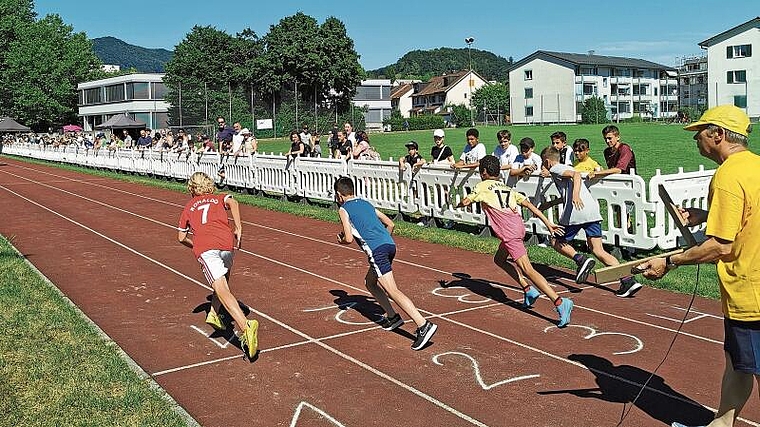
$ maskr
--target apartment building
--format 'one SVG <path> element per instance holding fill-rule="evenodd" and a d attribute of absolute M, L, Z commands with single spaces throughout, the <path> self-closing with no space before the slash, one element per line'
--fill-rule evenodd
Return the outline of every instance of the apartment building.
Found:
<path fill-rule="evenodd" d="M 756 52 L 760 43 L 760 17 L 756 17 L 699 43 L 700 47 L 707 50 L 707 79 L 709 95 L 708 102 L 709 107 L 725 104 L 732 104 L 744 109 L 753 121 L 757 121 L 760 117 L 760 56 L 757 52 L 753 53 L 753 45 Z"/>
<path fill-rule="evenodd" d="M 677 72 L 678 70 L 679 91 L 679 107 L 689 107 L 697 109 L 707 109 L 708 85 L 708 61 L 707 56 L 701 55 L 687 56 L 678 59 Z"/>
<path fill-rule="evenodd" d="M 657 119 L 675 116 L 678 108 L 678 87 L 677 72 L 674 68 L 641 59 L 597 55 L 592 51 L 586 54 L 554 52 L 540 50 L 514 63 L 509 71 L 510 85 L 510 114 L 512 122 L 518 124 L 547 123 L 575 123 L 580 121 L 583 102 L 592 97 L 598 97 L 603 100 L 607 110 L 609 120 L 622 120 L 637 115 L 643 118 Z"/>

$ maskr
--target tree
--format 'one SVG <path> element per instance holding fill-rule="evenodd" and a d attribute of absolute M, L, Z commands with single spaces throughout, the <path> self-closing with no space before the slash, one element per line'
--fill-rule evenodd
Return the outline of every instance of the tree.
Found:
<path fill-rule="evenodd" d="M 4 96 L 0 97 L 0 115 L 11 115 L 13 98 L 4 95 L 7 94 L 7 88 L 11 87 L 14 83 L 9 77 L 7 73 L 8 68 L 7 61 L 7 56 L 9 51 L 10 45 L 21 37 L 21 32 L 22 28 L 34 24 L 36 15 L 32 0 L 2 0 L 0 3 L 0 86 L 3 90 Z"/>
<path fill-rule="evenodd" d="M 587 124 L 597 124 L 607 122 L 607 111 L 603 100 L 598 97 L 592 97 L 583 102 L 583 108 L 581 113 L 582 117 L 582 123 Z"/>
<path fill-rule="evenodd" d="M 36 130 L 47 130 L 48 127 L 62 124 L 67 121 L 76 121 L 77 96 L 76 87 L 78 83 L 102 76 L 104 73 L 99 70 L 100 62 L 92 50 L 92 44 L 84 33 L 73 33 L 73 28 L 65 24 L 58 15 L 49 15 L 38 21 L 19 26 L 16 31 L 17 38 L 9 44 L 4 57 L 3 90 L 10 104 L 8 110 L 10 114 Z"/>
<path fill-rule="evenodd" d="M 509 109 L 509 92 L 508 85 L 501 83 L 486 84 L 472 93 L 472 102 L 477 111 L 478 117 L 481 114 L 496 114 L 501 118 Z"/>

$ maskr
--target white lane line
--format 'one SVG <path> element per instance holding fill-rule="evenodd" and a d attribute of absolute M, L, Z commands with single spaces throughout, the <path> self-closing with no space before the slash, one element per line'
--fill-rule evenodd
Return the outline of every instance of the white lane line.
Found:
<path fill-rule="evenodd" d="M 360 367 L 371 373 L 404 389 L 454 415 L 474 425 L 488 427 L 487 425 L 468 415 L 459 411 L 437 399 L 353 357 L 314 338 L 307 334 L 252 307 L 248 307 L 250 311 L 287 330 Z M 212 288 L 175 270 L 159 261 L 152 258 L 85 225 L 75 220 L 57 212 L 0 184 L 0 188 L 24 200 L 96 235 L 153 263 L 170 271 L 211 292 Z"/>

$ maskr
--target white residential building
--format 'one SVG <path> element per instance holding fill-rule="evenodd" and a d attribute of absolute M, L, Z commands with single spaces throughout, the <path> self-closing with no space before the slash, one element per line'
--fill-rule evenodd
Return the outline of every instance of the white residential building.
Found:
<path fill-rule="evenodd" d="M 90 131 L 113 116 L 119 114 L 127 114 L 132 118 L 145 123 L 148 128 L 153 129 L 167 128 L 169 104 L 164 99 L 166 92 L 166 87 L 162 81 L 164 74 L 142 73 L 135 73 L 98 80 L 80 83 L 77 87 L 78 95 L 78 115 L 83 118 L 85 131 Z"/>
<path fill-rule="evenodd" d="M 699 43 L 700 47 L 707 49 L 708 65 L 708 103 L 709 107 L 725 104 L 732 104 L 744 109 L 755 122 L 760 118 L 760 52 L 756 52 L 760 46 L 760 17 L 755 18 Z M 753 45 L 756 50 L 753 54 Z"/>
<path fill-rule="evenodd" d="M 393 87 L 391 94 L 391 108 L 399 111 L 404 118 L 409 118 L 412 105 L 413 83 L 409 82 L 410 83 L 402 83 Z"/>
<path fill-rule="evenodd" d="M 638 115 L 644 118 L 659 118 L 675 116 L 678 106 L 677 73 L 673 68 L 641 59 L 584 54 L 553 52 L 539 50 L 514 64 L 509 70 L 510 108 L 511 123 L 521 124 L 544 123 L 575 123 L 580 121 L 583 102 L 590 97 L 600 97 L 607 108 L 608 120 L 625 119 Z"/>
<path fill-rule="evenodd" d="M 446 105 L 464 105 L 471 109 L 471 96 L 480 88 L 490 83 L 474 71 L 463 70 L 456 72 L 433 77 L 427 83 L 414 83 L 413 86 L 411 115 L 438 114 L 444 116 L 444 120 L 449 120 L 450 111 L 444 110 Z"/>

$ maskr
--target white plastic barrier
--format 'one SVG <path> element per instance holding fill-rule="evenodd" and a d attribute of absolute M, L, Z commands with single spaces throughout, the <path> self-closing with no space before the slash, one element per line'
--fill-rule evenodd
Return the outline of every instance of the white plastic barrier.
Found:
<path fill-rule="evenodd" d="M 681 235 L 670 216 L 666 212 L 659 197 L 658 186 L 662 183 L 675 205 L 686 208 L 690 207 L 704 209 L 708 209 L 707 197 L 710 182 L 716 170 L 705 170 L 701 165 L 698 171 L 684 173 L 683 168 L 679 168 L 678 173 L 673 175 L 662 175 L 660 170 L 656 170 L 656 175 L 651 178 L 649 184 L 650 199 L 657 205 L 655 212 L 654 225 L 650 230 L 653 237 L 657 238 L 657 246 L 663 249 L 675 248 Z M 691 229 L 695 233 L 704 231 L 705 223 Z"/>
<path fill-rule="evenodd" d="M 485 215 L 479 205 L 474 205 L 464 209 L 455 209 L 454 206 L 465 196 L 471 192 L 473 187 L 482 180 L 476 170 L 472 169 L 458 170 L 446 167 L 427 166 L 422 168 L 412 183 L 412 190 L 416 190 L 416 205 L 421 214 L 428 217 L 483 225 L 487 224 Z"/>
<path fill-rule="evenodd" d="M 457 171 L 450 168 L 424 167 L 417 171 L 399 171 L 397 161 L 345 161 L 330 159 L 293 158 L 271 154 L 246 157 L 221 159 L 225 167 L 227 184 L 283 196 L 298 196 L 309 200 L 332 201 L 332 185 L 339 175 L 349 175 L 354 179 L 358 195 L 366 198 L 377 207 L 409 214 L 419 213 L 430 217 L 486 226 L 488 221 L 478 205 L 465 209 L 454 209 L 451 203 L 456 203 L 481 181 L 476 171 Z M 670 249 L 676 246 L 679 233 L 666 213 L 657 193 L 658 184 L 663 183 L 675 202 L 681 206 L 707 208 L 708 185 L 714 171 L 701 168 L 695 172 L 685 172 L 681 169 L 674 175 L 663 175 L 658 171 L 647 185 L 639 175 L 612 175 L 600 180 L 584 181 L 599 203 L 603 219 L 603 240 L 612 245 L 648 249 L 656 247 Z M 199 169 L 217 180 L 220 163 L 219 154 L 185 154 L 122 150 L 112 153 L 102 150 L 98 154 L 72 146 L 53 149 L 36 145 L 10 144 L 4 146 L 4 153 L 49 160 L 174 178 L 183 180 Z M 534 205 L 558 197 L 558 192 L 549 179 L 536 174 L 516 180 L 515 189 L 529 196 Z M 536 234 L 548 233 L 542 223 L 524 210 L 526 231 Z M 544 213 L 555 222 L 563 207 L 560 203 Z"/>
<path fill-rule="evenodd" d="M 297 194 L 297 190 L 295 182 L 295 175 L 293 171 L 295 167 L 295 160 L 288 156 L 269 154 L 257 154 L 254 162 L 255 174 L 258 178 L 258 186 L 257 190 L 264 192 L 278 195 L 293 196 Z"/>
<path fill-rule="evenodd" d="M 301 192 L 299 195 L 311 201 L 332 202 L 334 198 L 333 186 L 335 182 L 339 177 L 348 175 L 348 167 L 346 161 L 341 159 L 315 158 L 297 158 L 295 168 L 297 176 L 295 180 L 301 184 L 299 185 Z"/>
<path fill-rule="evenodd" d="M 400 184 L 403 180 L 403 173 L 399 169 L 398 162 L 388 161 L 351 160 L 348 164 L 347 174 L 353 178 L 355 185 L 355 194 L 369 201 L 377 208 L 399 211 L 399 206 L 405 202 L 406 186 Z"/>

